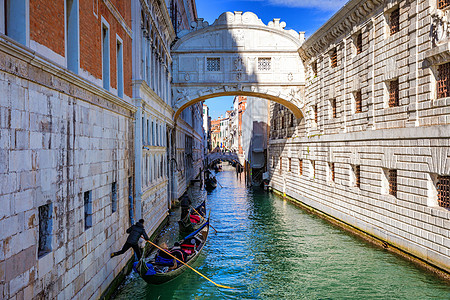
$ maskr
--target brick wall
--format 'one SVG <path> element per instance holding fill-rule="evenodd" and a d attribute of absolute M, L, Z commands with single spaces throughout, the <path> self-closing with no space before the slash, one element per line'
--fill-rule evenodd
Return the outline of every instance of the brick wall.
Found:
<path fill-rule="evenodd" d="M 80 1 L 80 67 L 96 78 L 102 80 L 102 39 L 101 35 L 102 23 L 102 16 L 109 25 L 110 47 L 110 84 L 112 88 L 117 89 L 116 46 L 117 48 L 116 34 L 122 39 L 123 43 L 124 73 L 124 93 L 130 97 L 132 96 L 131 82 L 132 54 L 132 39 L 117 18 L 112 14 L 110 10 L 103 1 L 98 1 L 98 10 L 94 10 L 92 2 L 88 1 Z M 121 15 L 125 20 L 130 29 L 131 15 L 131 8 L 126 5 L 120 4 L 118 8 Z"/>
<path fill-rule="evenodd" d="M 51 6 L 47 0 L 32 0 L 30 3 L 30 39 L 46 46 L 61 56 L 65 56 L 65 34 L 64 30 L 65 26 L 65 21 L 64 1 L 55 1 Z"/>

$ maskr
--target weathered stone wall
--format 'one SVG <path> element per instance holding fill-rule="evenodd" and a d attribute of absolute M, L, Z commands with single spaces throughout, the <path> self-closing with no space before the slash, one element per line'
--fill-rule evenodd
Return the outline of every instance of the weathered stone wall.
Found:
<path fill-rule="evenodd" d="M 437 14 L 436 3 L 427 1 L 350 1 L 346 6 L 347 10 L 339 12 L 305 42 L 299 51 L 307 66 L 306 83 L 306 125 L 295 123 L 295 127 L 275 128 L 270 145 L 271 184 L 274 188 L 302 201 L 311 206 L 381 239 L 450 273 L 450 211 L 438 205 L 436 192 L 437 176 L 450 176 L 450 108 L 447 98 L 436 99 L 436 65 L 447 62 L 441 57 L 448 57 L 448 50 L 440 50 L 430 39 L 431 21 L 430 13 Z M 398 80 L 399 103 L 391 108 L 388 103 L 390 82 Z M 389 183 L 386 174 L 387 170 L 397 170 L 397 195 L 389 195 Z M 399 31 L 391 34 L 389 28 L 390 14 L 399 7 Z M 282 109 L 272 106 L 272 116 L 279 122 Z M 360 167 L 360 188 L 355 183 L 355 165 Z M 359 91 L 362 99 L 361 112 L 357 111 L 356 96 Z M 337 53 L 337 66 L 331 66 L 331 57 L 335 49 Z M 357 38 L 360 32 L 362 37 L 362 51 L 357 51 Z M 333 115 L 333 101 L 336 101 L 336 115 Z M 302 159 L 302 174 L 298 171 Z M 315 107 L 317 107 L 317 122 L 315 116 Z"/>
<path fill-rule="evenodd" d="M 2 41 L 0 56 L 0 141 L 0 298 L 48 299 L 53 298 L 69 299 L 75 297 L 81 299 L 97 298 L 123 267 L 130 253 L 119 258 L 110 259 L 109 252 L 119 249 L 125 241 L 125 230 L 129 225 L 128 198 L 128 178 L 133 175 L 133 110 L 123 101 L 35 56 Z M 38 254 L 39 230 L 39 207 L 50 203 L 52 207 L 51 250 L 43 256 Z M 91 190 L 92 208 L 92 227 L 85 229 L 84 194 Z M 113 213 L 111 194 L 112 182 L 116 182 L 117 198 L 117 210 Z"/>

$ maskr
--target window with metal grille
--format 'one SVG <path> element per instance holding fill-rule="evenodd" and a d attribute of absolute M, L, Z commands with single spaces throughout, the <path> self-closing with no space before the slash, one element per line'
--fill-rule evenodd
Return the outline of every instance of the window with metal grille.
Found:
<path fill-rule="evenodd" d="M 299 174 L 300 176 L 303 175 L 303 160 L 301 159 L 299 159 Z"/>
<path fill-rule="evenodd" d="M 311 65 L 312 70 L 313 74 L 313 77 L 316 77 L 317 75 L 317 62 L 313 62 Z"/>
<path fill-rule="evenodd" d="M 438 66 L 438 70 L 437 91 L 437 98 L 449 97 L 450 95 L 450 62 Z"/>
<path fill-rule="evenodd" d="M 331 61 L 331 67 L 336 68 L 338 64 L 337 59 L 337 50 L 335 47 L 332 52 L 330 57 Z"/>
<path fill-rule="evenodd" d="M 397 170 L 389 170 L 389 194 L 395 196 L 396 198 L 397 194 Z"/>
<path fill-rule="evenodd" d="M 362 111 L 362 96 L 361 91 L 356 91 L 354 95 L 355 99 L 355 112 L 357 113 L 361 113 Z"/>
<path fill-rule="evenodd" d="M 332 118 L 336 118 L 337 116 L 337 108 L 336 99 L 332 99 L 331 101 L 332 113 Z"/>
<path fill-rule="evenodd" d="M 355 45 L 356 47 L 356 54 L 360 54 L 362 51 L 362 33 L 360 32 L 356 37 Z"/>
<path fill-rule="evenodd" d="M 359 188 L 360 188 L 360 166 L 358 165 L 354 167 L 355 179 L 355 186 Z"/>
<path fill-rule="evenodd" d="M 288 167 L 290 173 L 291 171 L 291 158 L 288 158 Z"/>
<path fill-rule="evenodd" d="M 450 209 L 450 176 L 439 176 L 438 179 L 437 189 L 438 197 L 438 202 L 439 206 L 445 208 Z"/>
<path fill-rule="evenodd" d="M 113 213 L 117 211 L 117 191 L 116 182 L 113 182 L 111 186 L 111 195 L 112 213 Z M 148 159 L 147 157 L 146 162 L 148 165 Z M 148 171 L 148 167 L 147 165 L 147 169 Z"/>
<path fill-rule="evenodd" d="M 318 122 L 318 109 L 316 104 L 314 107 L 314 120 L 317 124 Z"/>
<path fill-rule="evenodd" d="M 330 169 L 330 178 L 333 183 L 335 180 L 335 165 L 334 163 L 330 163 L 329 165 Z"/>
<path fill-rule="evenodd" d="M 281 128 L 284 129 L 285 127 L 285 120 L 284 115 L 281 119 Z"/>
<path fill-rule="evenodd" d="M 450 0 L 439 0 L 438 3 L 438 7 L 439 9 L 443 9 L 450 5 Z"/>
<path fill-rule="evenodd" d="M 390 29 L 390 33 L 391 35 L 397 33 L 399 30 L 399 14 L 400 16 L 399 8 L 393 10 L 390 15 L 389 17 Z"/>
<path fill-rule="evenodd" d="M 84 193 L 84 206 L 85 226 L 85 230 L 91 228 L 92 226 L 92 213 L 93 215 L 92 208 L 92 199 L 91 197 L 92 191 L 87 191 L 85 192 Z"/>
<path fill-rule="evenodd" d="M 38 258 L 50 252 L 51 250 L 52 225 L 52 204 L 41 205 L 38 209 L 39 221 L 39 235 L 38 254 Z"/>
<path fill-rule="evenodd" d="M 399 106 L 399 86 L 398 79 L 389 82 L 389 107 L 394 107 Z"/>
<path fill-rule="evenodd" d="M 207 63 L 206 67 L 207 71 L 220 71 L 220 58 L 207 58 Z"/>
<path fill-rule="evenodd" d="M 290 127 L 293 127 L 294 125 L 294 115 L 292 114 L 290 114 Z"/>
<path fill-rule="evenodd" d="M 258 58 L 258 70 L 261 71 L 266 71 L 271 70 L 271 58 Z"/>

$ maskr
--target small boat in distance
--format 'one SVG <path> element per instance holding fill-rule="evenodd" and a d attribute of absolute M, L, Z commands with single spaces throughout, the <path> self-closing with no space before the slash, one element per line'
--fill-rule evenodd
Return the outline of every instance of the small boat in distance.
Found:
<path fill-rule="evenodd" d="M 161 284 L 169 281 L 175 278 L 181 274 L 190 267 L 186 266 L 187 265 L 192 265 L 197 259 L 204 246 L 206 243 L 209 231 L 209 218 L 202 226 L 179 242 L 179 247 L 186 254 L 185 265 L 181 263 L 177 260 L 177 268 L 171 269 L 166 266 L 158 265 L 155 261 L 155 257 L 148 262 L 145 262 L 143 257 L 135 267 L 135 269 L 146 282 L 152 284 Z"/>
<path fill-rule="evenodd" d="M 217 186 L 217 180 L 216 178 L 211 176 L 212 177 L 210 177 L 206 179 L 205 180 L 205 188 L 208 190 L 212 190 L 216 188 Z"/>
<path fill-rule="evenodd" d="M 205 185 L 205 189 L 210 190 L 212 190 L 216 188 L 217 186 L 217 180 L 214 175 L 213 176 L 209 170 L 206 170 L 205 173 L 205 182 L 204 180 Z"/>

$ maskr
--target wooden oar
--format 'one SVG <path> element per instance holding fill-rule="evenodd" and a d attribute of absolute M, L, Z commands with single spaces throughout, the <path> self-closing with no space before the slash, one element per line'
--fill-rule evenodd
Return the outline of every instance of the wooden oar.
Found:
<path fill-rule="evenodd" d="M 178 261 L 192 270 L 204 278 L 211 282 L 216 286 L 228 289 L 235 289 L 235 288 L 222 285 L 216 283 L 198 271 L 182 261 L 177 258 L 167 251 L 168 250 L 163 249 L 152 242 L 148 240 L 146 240 L 146 241 L 160 250 L 164 251 L 164 252 Z"/>
<path fill-rule="evenodd" d="M 195 208 L 191 206 L 191 207 L 202 219 L 206 221 L 206 220 Z M 209 226 L 217 233 L 218 231 L 210 224 Z"/>
<path fill-rule="evenodd" d="M 218 180 L 217 177 L 214 176 L 214 177 L 219 185 L 220 185 L 221 188 L 223 188 L 223 187 Z"/>

